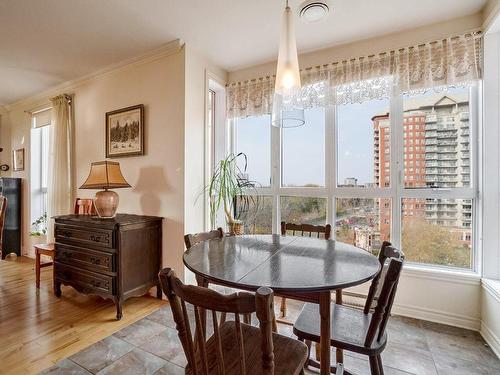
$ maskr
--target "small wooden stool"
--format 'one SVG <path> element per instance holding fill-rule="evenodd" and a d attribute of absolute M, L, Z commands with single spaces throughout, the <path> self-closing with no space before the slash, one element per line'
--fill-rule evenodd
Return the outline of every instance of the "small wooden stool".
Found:
<path fill-rule="evenodd" d="M 53 243 L 49 244 L 40 244 L 34 246 L 35 250 L 36 260 L 35 264 L 36 278 L 36 287 L 40 289 L 40 272 L 41 268 L 53 265 L 54 256 L 55 252 L 55 248 Z M 52 262 L 41 263 L 41 255 L 49 256 L 52 260 Z"/>

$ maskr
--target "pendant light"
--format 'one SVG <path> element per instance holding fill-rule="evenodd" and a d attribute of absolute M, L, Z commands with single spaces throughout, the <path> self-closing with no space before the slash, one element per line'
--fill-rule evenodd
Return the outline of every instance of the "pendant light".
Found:
<path fill-rule="evenodd" d="M 287 0 L 282 20 L 282 26 L 275 84 L 275 91 L 273 103 L 272 120 L 273 126 L 285 128 L 304 125 L 304 111 L 300 97 L 301 85 L 296 43 L 294 25 L 293 14 Z"/>

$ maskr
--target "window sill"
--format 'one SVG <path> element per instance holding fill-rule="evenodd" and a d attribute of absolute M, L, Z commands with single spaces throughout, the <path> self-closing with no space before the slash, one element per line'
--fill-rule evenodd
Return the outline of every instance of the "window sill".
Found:
<path fill-rule="evenodd" d="M 451 269 L 447 269 L 410 263 L 405 265 L 403 272 L 403 276 L 415 277 L 419 278 L 436 280 L 473 285 L 481 285 L 481 276 L 477 273 L 473 271 Z"/>

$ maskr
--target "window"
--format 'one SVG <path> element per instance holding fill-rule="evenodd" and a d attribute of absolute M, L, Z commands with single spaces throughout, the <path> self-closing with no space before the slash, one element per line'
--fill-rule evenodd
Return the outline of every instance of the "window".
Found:
<path fill-rule="evenodd" d="M 271 118 L 268 114 L 263 116 L 255 116 L 239 119 L 237 119 L 235 133 L 236 143 L 236 147 L 235 151 L 238 153 L 242 152 L 246 155 L 248 160 L 247 167 L 248 178 L 263 187 L 269 187 L 271 182 L 271 158 L 270 154 L 271 142 Z M 243 170 L 244 166 L 240 164 L 240 168 Z"/>
<path fill-rule="evenodd" d="M 305 120 L 308 125 L 294 128 L 287 129 L 282 132 L 282 153 L 283 157 L 282 168 L 282 186 L 291 187 L 295 186 L 308 187 L 314 187 L 325 186 L 325 112 L 323 108 L 316 108 L 305 111 Z"/>
<path fill-rule="evenodd" d="M 48 179 L 49 157 L 50 122 L 51 120 L 50 115 L 51 109 L 46 109 L 32 114 L 31 145 L 30 153 L 31 157 L 30 182 L 31 197 L 30 202 L 30 209 L 31 222 L 35 221 L 47 213 L 47 199 Z M 40 227 L 39 230 L 46 229 Z"/>
<path fill-rule="evenodd" d="M 237 134 L 235 141 L 238 151 L 248 150 L 249 177 L 268 183 L 259 190 L 267 202 L 259 232 L 266 230 L 278 233 L 280 220 L 315 224 L 332 223 L 334 238 L 377 253 L 383 240 L 389 240 L 404 251 L 408 262 L 444 267 L 475 269 L 475 224 L 477 209 L 477 172 L 474 168 L 477 152 L 474 146 L 477 136 L 477 86 L 473 84 L 468 87 L 450 89 L 440 93 L 433 91 L 414 95 L 367 101 L 360 104 L 340 105 L 306 111 L 306 126 L 293 129 L 281 129 L 270 127 L 269 115 L 232 121 Z"/>

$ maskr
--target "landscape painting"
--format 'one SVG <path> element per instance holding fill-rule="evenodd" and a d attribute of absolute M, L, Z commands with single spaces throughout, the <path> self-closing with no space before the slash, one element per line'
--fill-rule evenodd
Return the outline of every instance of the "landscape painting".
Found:
<path fill-rule="evenodd" d="M 144 155 L 144 104 L 134 106 L 121 109 L 106 113 L 106 158 L 112 158 L 139 155 Z"/>

